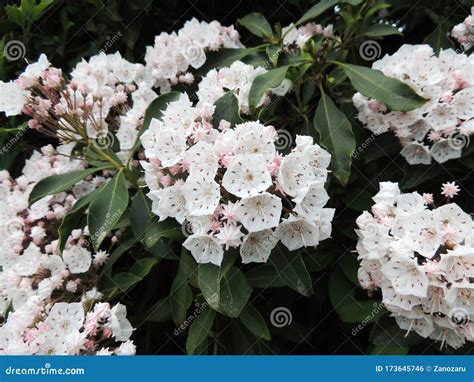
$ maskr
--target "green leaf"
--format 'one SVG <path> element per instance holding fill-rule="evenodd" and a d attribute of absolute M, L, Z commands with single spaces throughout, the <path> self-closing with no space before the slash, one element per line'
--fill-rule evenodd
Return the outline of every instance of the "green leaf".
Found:
<path fill-rule="evenodd" d="M 388 24 L 373 24 L 375 25 L 371 25 L 361 34 L 370 37 L 382 37 L 390 35 L 400 35 L 401 37 L 402 33 L 398 30 L 398 28 L 392 25 Z"/>
<path fill-rule="evenodd" d="M 307 297 L 313 293 L 311 277 L 310 276 L 303 261 L 301 254 L 297 252 L 289 252 L 285 249 L 283 249 L 279 246 L 277 246 L 269 258 L 269 263 L 273 265 L 275 270 L 277 271 L 281 280 L 288 286 L 299 293 Z"/>
<path fill-rule="evenodd" d="M 241 313 L 239 318 L 246 328 L 253 333 L 256 337 L 260 337 L 266 340 L 270 341 L 271 337 L 270 332 L 266 323 L 264 319 L 256 308 L 249 303 Z"/>
<path fill-rule="evenodd" d="M 454 44 L 452 40 L 448 37 L 448 33 L 449 33 L 447 28 L 442 26 L 437 26 L 433 32 L 424 39 L 424 43 L 429 44 L 437 55 L 442 49 L 446 49 L 453 48 Z"/>
<path fill-rule="evenodd" d="M 98 191 L 91 202 L 88 213 L 87 220 L 88 226 L 93 247 L 97 250 L 102 242 L 118 222 L 125 211 L 127 207 L 129 200 L 128 190 L 123 171 L 121 170 L 106 184 Z"/>
<path fill-rule="evenodd" d="M 167 107 L 169 103 L 178 100 L 182 93 L 175 91 L 171 91 L 168 93 L 166 93 L 159 96 L 151 102 L 146 111 L 145 114 L 142 127 L 135 142 L 133 147 L 132 152 L 134 152 L 141 146 L 140 138 L 147 129 L 148 129 L 152 119 L 154 118 L 159 119 L 162 117 L 163 112 Z"/>
<path fill-rule="evenodd" d="M 215 109 L 213 116 L 213 127 L 217 129 L 222 119 L 230 123 L 232 127 L 243 122 L 243 121 L 240 115 L 240 109 L 237 97 L 235 96 L 233 92 L 229 91 L 225 95 L 220 98 L 214 103 Z"/>
<path fill-rule="evenodd" d="M 169 297 L 160 300 L 149 309 L 145 316 L 144 320 L 148 321 L 165 322 L 171 320 L 171 306 Z"/>
<path fill-rule="evenodd" d="M 351 81 L 356 90 L 369 98 L 373 98 L 382 102 L 392 111 L 409 111 L 420 107 L 425 104 L 427 100 L 420 96 L 408 85 L 394 78 L 385 76 L 381 71 L 368 68 L 361 66 L 348 64 L 337 62 L 344 70 Z"/>
<path fill-rule="evenodd" d="M 233 62 L 242 60 L 253 53 L 257 52 L 263 48 L 260 47 L 253 47 L 249 48 L 236 49 L 228 48 L 221 49 L 215 52 L 208 53 L 206 58 L 206 62 L 198 71 L 199 74 L 204 75 L 211 69 L 218 69 L 230 66 Z"/>
<path fill-rule="evenodd" d="M 101 276 L 105 274 L 110 275 L 112 271 L 112 268 L 115 262 L 136 243 L 136 239 L 130 231 L 127 231 L 120 237 L 118 245 L 114 251 L 113 251 L 102 269 L 100 274 Z"/>
<path fill-rule="evenodd" d="M 359 266 L 359 263 L 357 259 L 354 255 L 350 254 L 347 254 L 343 256 L 339 262 L 340 265 L 344 274 L 354 285 L 359 286 L 359 283 L 357 275 Z"/>
<path fill-rule="evenodd" d="M 65 246 L 68 238 L 70 234 L 74 229 L 78 228 L 78 224 L 83 216 L 85 211 L 85 207 L 81 207 L 83 208 L 73 209 L 72 211 L 65 215 L 58 229 L 58 243 L 59 253 L 63 253 L 62 252 Z"/>
<path fill-rule="evenodd" d="M 270 89 L 279 86 L 284 79 L 288 70 L 289 66 L 285 66 L 278 68 L 267 71 L 267 72 L 256 77 L 253 82 L 249 94 L 249 103 L 250 109 L 254 112 L 268 89 Z"/>
<path fill-rule="evenodd" d="M 220 303 L 221 297 L 220 284 L 222 275 L 221 274 L 221 268 L 212 264 L 208 263 L 209 264 L 198 264 L 198 284 L 204 297 L 211 308 L 215 310 L 219 310 Z"/>
<path fill-rule="evenodd" d="M 282 287 L 286 285 L 285 281 L 281 278 L 279 272 L 270 264 L 262 264 L 264 265 L 259 265 L 253 268 L 247 272 L 245 274 L 251 286 L 255 288 L 260 288 L 264 289 L 272 287 Z"/>
<path fill-rule="evenodd" d="M 295 24 L 295 26 L 298 26 L 305 23 L 310 20 L 315 18 L 326 11 L 327 10 L 333 7 L 340 2 L 336 0 L 321 0 L 315 5 L 306 12 Z"/>
<path fill-rule="evenodd" d="M 86 177 L 99 171 L 109 167 L 99 167 L 97 168 L 92 168 L 84 170 L 78 170 L 63 174 L 50 176 L 39 181 L 32 190 L 29 196 L 29 203 L 30 205 L 46 196 L 59 193 L 69 189 Z"/>
<path fill-rule="evenodd" d="M 186 348 L 187 354 L 195 354 L 196 350 L 199 346 L 210 334 L 215 317 L 216 313 L 212 308 L 206 307 L 192 323 L 191 327 L 189 329 L 188 335 L 186 343 Z"/>
<path fill-rule="evenodd" d="M 58 238 L 59 240 L 58 247 L 61 254 L 68 238 L 73 229 L 80 228 L 77 226 L 83 216 L 87 206 L 88 206 L 95 194 L 99 190 L 95 190 L 90 193 L 84 196 L 77 201 L 74 205 L 73 209 L 69 213 L 65 215 L 58 229 Z"/>
<path fill-rule="evenodd" d="M 252 292 L 252 289 L 243 273 L 237 268 L 232 266 L 227 269 L 210 264 L 199 264 L 198 269 L 198 284 L 204 297 L 211 308 L 230 317 L 238 317 L 248 300 Z"/>
<path fill-rule="evenodd" d="M 253 34 L 260 37 L 268 37 L 272 35 L 272 29 L 269 23 L 266 19 L 261 13 L 253 12 L 238 20 L 238 23 L 247 29 Z"/>
<path fill-rule="evenodd" d="M 355 300 L 355 292 L 357 287 L 352 284 L 345 276 L 340 268 L 341 267 L 336 267 L 331 270 L 329 278 L 329 295 L 330 301 L 332 306 L 336 309 L 344 302 L 346 301 L 350 302 Z"/>
<path fill-rule="evenodd" d="M 135 195 L 131 203 L 130 216 L 132 231 L 137 239 L 145 244 L 145 246 L 151 250 L 161 239 L 166 238 L 174 240 L 181 240 L 183 236 L 181 226 L 176 223 L 173 219 L 166 219 L 165 221 L 159 222 L 159 218 L 151 211 L 151 200 L 144 194 L 142 190 L 138 190 Z"/>
<path fill-rule="evenodd" d="M 121 272 L 106 280 L 103 286 L 104 292 L 116 291 L 118 290 L 123 293 L 124 293 L 132 287 L 143 279 L 151 270 L 156 264 L 158 260 L 151 258 L 144 258 L 137 261 L 132 267 L 129 272 Z"/>
<path fill-rule="evenodd" d="M 350 176 L 352 160 L 352 155 L 356 146 L 356 142 L 352 130 L 351 123 L 343 112 L 339 110 L 330 97 L 326 95 L 321 88 L 321 97 L 314 118 L 314 128 L 318 131 L 320 139 L 320 144 L 330 152 L 331 156 L 331 168 L 335 176 L 344 187 L 347 183 Z"/>
<path fill-rule="evenodd" d="M 220 312 L 230 317 L 235 318 L 239 316 L 246 304 L 252 292 L 252 289 L 243 273 L 236 267 L 231 267 L 229 271 L 224 275 L 221 281 L 220 292 L 220 297 L 219 312 Z"/>
<path fill-rule="evenodd" d="M 194 267 L 189 263 L 193 259 L 187 254 L 186 250 L 183 250 L 180 259 L 180 264 L 176 275 L 171 286 L 170 301 L 173 320 L 178 327 L 186 318 L 187 312 L 192 303 L 193 297 L 192 291 L 188 283 L 188 278 Z"/>

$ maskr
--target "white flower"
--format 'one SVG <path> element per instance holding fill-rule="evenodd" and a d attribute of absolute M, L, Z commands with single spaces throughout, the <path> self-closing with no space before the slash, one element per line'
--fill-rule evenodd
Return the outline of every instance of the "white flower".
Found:
<path fill-rule="evenodd" d="M 159 190 L 151 191 L 146 195 L 152 200 L 152 212 L 159 216 L 161 222 L 162 221 L 169 217 L 175 218 L 180 223 L 182 223 L 188 214 L 186 208 L 186 200 L 183 193 L 183 184 L 176 184 Z"/>
<path fill-rule="evenodd" d="M 133 342 L 134 341 L 129 340 L 125 342 L 124 342 L 115 350 L 115 354 L 118 355 L 124 356 L 131 355 L 135 355 L 136 351 L 136 347 Z"/>
<path fill-rule="evenodd" d="M 219 229 L 219 233 L 214 236 L 218 239 L 220 244 L 224 246 L 227 251 L 230 247 L 237 247 L 241 244 L 241 240 L 244 235 L 241 231 L 239 227 L 233 224 L 226 224 Z"/>
<path fill-rule="evenodd" d="M 226 190 L 239 197 L 248 197 L 264 191 L 271 186 L 272 182 L 270 173 L 267 167 L 265 159 L 261 154 L 247 154 L 245 155 L 237 155 L 233 157 L 224 175 L 222 184 Z"/>
<path fill-rule="evenodd" d="M 316 215 L 321 208 L 326 204 L 329 199 L 329 196 L 322 183 L 318 182 L 312 182 L 309 187 L 306 193 L 303 197 L 301 201 L 295 206 L 294 210 L 300 217 L 304 217 L 310 220 L 314 220 L 314 215 Z"/>
<path fill-rule="evenodd" d="M 282 209 L 282 204 L 281 199 L 274 195 L 265 192 L 261 194 L 242 199 L 239 204 L 235 212 L 237 217 L 239 220 L 249 232 L 254 232 L 278 226 Z"/>
<path fill-rule="evenodd" d="M 189 214 L 195 216 L 200 216 L 212 214 L 219 204 L 220 198 L 220 187 L 214 180 L 210 179 L 204 175 L 198 174 L 193 174 L 188 177 L 182 189 L 183 194 L 186 201 L 186 207 Z"/>
<path fill-rule="evenodd" d="M 417 264 L 416 260 L 400 256 L 396 256 L 391 259 L 391 261 L 382 267 L 382 271 L 391 282 L 395 291 L 403 295 L 412 295 L 420 297 L 427 297 L 428 280 L 423 269 Z"/>
<path fill-rule="evenodd" d="M 455 94 L 453 104 L 456 109 L 458 118 L 466 120 L 474 118 L 474 87 L 470 87 L 465 89 L 464 89 Z"/>
<path fill-rule="evenodd" d="M 53 305 L 45 321 L 46 324 L 58 333 L 65 334 L 78 330 L 82 327 L 84 319 L 84 310 L 81 303 L 69 303 L 61 302 Z"/>
<path fill-rule="evenodd" d="M 245 236 L 243 243 L 240 249 L 240 254 L 242 259 L 242 263 L 261 262 L 266 262 L 271 253 L 272 249 L 276 246 L 278 240 L 271 229 L 267 229 L 257 232 L 252 232 Z"/>
<path fill-rule="evenodd" d="M 182 131 L 164 127 L 162 123 L 154 119 L 151 123 L 149 129 L 142 135 L 141 139 L 145 148 L 146 157 L 159 159 L 163 166 L 171 166 L 178 163 L 183 159 L 186 148 L 186 139 Z M 145 143 L 148 139 L 154 139 L 153 145 Z M 157 138 L 151 138 L 155 136 Z"/>
<path fill-rule="evenodd" d="M 278 230 L 281 242 L 291 251 L 304 247 L 316 246 L 319 241 L 319 228 L 313 223 L 300 218 L 294 217 L 292 214 L 290 217 L 282 222 L 278 228 Z"/>
<path fill-rule="evenodd" d="M 408 163 L 413 165 L 418 164 L 431 164 L 431 158 L 429 148 L 422 144 L 417 143 L 413 142 L 407 145 L 401 150 L 400 154 L 406 159 Z"/>
<path fill-rule="evenodd" d="M 451 143 L 450 139 L 442 139 L 435 143 L 434 143 L 431 149 L 431 155 L 433 159 L 439 163 L 443 163 L 451 159 L 461 158 L 462 152 L 462 147 L 458 147 Z"/>
<path fill-rule="evenodd" d="M 72 273 L 83 273 L 88 271 L 91 265 L 92 261 L 92 257 L 90 252 L 85 248 L 77 246 L 72 246 L 72 247 L 64 249 L 63 254 L 63 258 L 64 262 L 71 272 Z"/>
<path fill-rule="evenodd" d="M 191 174 L 196 172 L 200 172 L 204 176 L 208 178 L 214 178 L 216 174 L 218 167 L 218 157 L 214 153 L 212 148 L 207 142 L 200 141 L 194 145 L 187 150 L 184 155 L 184 159 L 189 165 L 189 169 Z"/>
<path fill-rule="evenodd" d="M 133 328 L 128 319 L 126 318 L 127 312 L 126 306 L 122 304 L 118 303 L 110 310 L 109 324 L 112 331 L 112 334 L 117 341 L 127 341 L 130 337 L 132 333 Z"/>
<path fill-rule="evenodd" d="M 458 185 L 453 181 L 454 182 L 447 182 L 443 184 L 442 185 L 442 190 L 441 195 L 443 195 L 447 198 L 452 198 L 458 194 L 460 190 Z"/>
<path fill-rule="evenodd" d="M 203 234 L 193 234 L 187 238 L 183 244 L 184 247 L 189 250 L 195 259 L 197 263 L 211 263 L 218 266 L 222 263 L 223 257 L 224 252 L 222 247 L 216 238 L 211 235 Z"/>
<path fill-rule="evenodd" d="M 21 114 L 25 101 L 25 97 L 22 88 L 16 83 L 12 81 L 6 83 L 0 80 L 0 112 L 4 112 L 6 116 L 12 116 Z"/>
<path fill-rule="evenodd" d="M 271 130 L 258 122 L 245 122 L 247 123 L 240 124 L 235 127 L 236 137 L 235 146 L 233 150 L 236 155 L 243 154 L 260 154 L 264 156 L 267 161 L 271 161 L 275 155 L 275 148 L 274 141 L 276 137 L 276 132 L 272 127 Z"/>

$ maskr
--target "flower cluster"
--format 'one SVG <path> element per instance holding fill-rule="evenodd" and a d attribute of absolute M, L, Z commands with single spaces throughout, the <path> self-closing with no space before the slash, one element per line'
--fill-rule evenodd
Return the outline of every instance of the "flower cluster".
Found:
<path fill-rule="evenodd" d="M 113 353 L 112 349 L 103 349 L 101 344 L 128 341 L 132 328 L 126 317 L 125 307 L 119 304 L 111 308 L 109 304 L 100 302 L 102 295 L 96 288 L 96 270 L 106 262 L 108 254 L 102 250 L 92 255 L 89 245 L 87 228 L 73 230 L 66 242 L 61 257 L 57 232 L 63 218 L 74 206 L 76 200 L 94 190 L 106 181 L 102 175 L 79 182 L 70 193 L 64 192 L 43 198 L 29 206 L 28 198 L 33 187 L 43 178 L 84 168 L 85 163 L 79 160 L 71 159 L 73 144 L 54 147 L 50 146 L 43 147 L 41 153 L 35 152 L 25 165 L 21 176 L 13 180 L 7 171 L 0 172 L 0 195 L 4 204 L 0 214 L 1 233 L 0 238 L 0 315 L 5 319 L 0 329 L 0 354 L 76 354 Z M 122 354 L 133 353 L 133 343 L 126 342 L 114 351 Z"/>
<path fill-rule="evenodd" d="M 397 183 L 385 182 L 380 184 L 380 190 L 373 198 L 375 203 L 370 212 L 366 211 L 357 219 L 359 241 L 357 247 L 360 263 L 358 278 L 363 288 L 370 290 L 381 288 L 384 305 L 392 314 L 401 328 L 409 331 L 413 330 L 421 336 L 446 343 L 454 348 L 461 347 L 466 341 L 474 341 L 474 234 L 472 218 L 455 203 L 448 203 L 436 208 L 431 194 L 401 193 Z M 443 185 L 443 193 L 449 198 L 458 192 L 453 184 Z"/>
<path fill-rule="evenodd" d="M 470 50 L 474 45 L 474 7 L 471 8 L 471 13 L 462 23 L 458 24 L 452 29 L 451 33 L 452 37 L 456 39 L 462 46 L 464 50 Z"/>
<path fill-rule="evenodd" d="M 295 27 L 293 23 L 282 29 L 283 40 L 283 44 L 288 47 L 296 46 L 298 48 L 302 48 L 309 39 L 316 35 L 321 35 L 325 37 L 334 37 L 333 30 L 333 25 L 331 24 L 323 28 L 322 26 L 313 22 L 311 22 L 306 24 L 299 27 Z"/>
<path fill-rule="evenodd" d="M 171 86 L 180 82 L 190 84 L 195 79 L 188 69 L 201 67 L 206 59 L 205 51 L 213 51 L 223 48 L 236 48 L 241 47 L 238 34 L 233 27 L 224 27 L 215 21 L 210 23 L 202 22 L 192 19 L 176 34 L 163 33 L 155 37 L 155 45 L 147 48 L 145 59 L 146 65 L 131 63 L 121 57 L 120 53 L 110 54 L 101 53 L 77 64 L 70 74 L 70 81 L 64 80 L 61 70 L 51 66 L 46 56 L 42 54 L 38 61 L 29 65 L 16 81 L 5 83 L 0 81 L 0 110 L 8 116 L 24 113 L 33 118 L 28 123 L 29 127 L 59 138 L 64 142 L 77 140 L 98 139 L 108 146 L 112 146 L 115 134 L 120 144 L 119 157 L 126 158 L 136 141 L 147 107 L 157 96 L 154 89 L 158 89 L 162 93 L 168 92 Z"/>
<path fill-rule="evenodd" d="M 385 105 L 379 101 L 368 98 L 357 92 L 353 97 L 353 101 L 359 113 L 358 118 L 370 130 L 375 134 L 380 134 L 390 130 L 394 132 L 403 147 L 401 153 L 410 164 L 430 164 L 432 158 L 439 163 L 460 157 L 463 149 L 469 142 L 469 136 L 474 133 L 474 57 L 456 53 L 451 49 L 441 51 L 437 58 L 429 45 L 403 45 L 393 56 L 388 55 L 373 63 L 373 69 L 381 70 L 387 76 L 396 78 L 409 85 L 420 95 L 429 100 L 422 107 L 408 112 L 389 111 Z"/>
<path fill-rule="evenodd" d="M 221 264 L 225 249 L 240 247 L 242 262 L 266 262 L 272 250 L 279 240 L 290 250 L 316 245 L 330 236 L 334 209 L 323 208 L 329 198 L 324 186 L 331 155 L 314 143 L 311 137 L 296 136 L 296 147 L 287 155 L 280 154 L 275 148 L 276 132 L 273 126 L 265 126 L 257 121 L 244 122 L 232 128 L 226 120 L 220 120 L 219 129 L 213 128 L 213 106 L 207 102 L 195 108 L 185 94 L 178 101 L 170 103 L 164 112 L 161 120 L 154 119 L 141 138 L 147 160 L 141 162 L 145 172 L 145 179 L 150 191 L 148 195 L 152 201 L 152 210 L 162 220 L 173 218 L 184 225 L 189 224 L 192 233 L 183 244 L 192 254 L 199 263 Z"/>
<path fill-rule="evenodd" d="M 206 104 L 212 104 L 224 95 L 228 91 L 232 91 L 238 99 L 241 113 L 249 114 L 250 110 L 248 101 L 250 89 L 253 82 L 256 77 L 267 72 L 265 68 L 259 66 L 255 67 L 244 63 L 240 61 L 236 61 L 229 67 L 223 68 L 218 70 L 214 69 L 210 70 L 203 78 L 198 86 L 198 90 L 196 94 L 199 100 L 198 106 Z M 273 94 L 281 96 L 285 95 L 291 89 L 291 80 L 285 79 L 279 86 L 268 90 L 268 94 Z M 261 106 L 270 101 L 269 95 L 264 95 L 257 106 Z"/>
<path fill-rule="evenodd" d="M 193 73 L 188 72 L 190 66 L 195 69 L 202 67 L 206 60 L 206 52 L 211 51 L 216 51 L 222 48 L 239 48 L 243 47 L 239 40 L 239 35 L 233 26 L 227 27 L 222 26 L 216 20 L 210 23 L 200 22 L 194 18 L 185 23 L 182 29 L 176 32 L 170 34 L 164 32 L 155 37 L 155 45 L 147 47 L 145 58 L 147 70 L 154 81 L 154 86 L 160 87 L 162 93 L 168 91 L 170 86 L 180 82 L 189 84 L 194 81 Z"/>

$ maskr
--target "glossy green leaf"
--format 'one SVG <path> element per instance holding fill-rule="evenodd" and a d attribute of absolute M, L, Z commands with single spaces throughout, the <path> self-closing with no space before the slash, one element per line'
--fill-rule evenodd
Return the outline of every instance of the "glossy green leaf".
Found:
<path fill-rule="evenodd" d="M 390 35 L 400 35 L 401 37 L 402 33 L 398 30 L 398 28 L 392 25 L 388 24 L 375 24 L 370 26 L 362 33 L 362 34 L 368 37 L 382 37 Z"/>
<path fill-rule="evenodd" d="M 286 285 L 285 281 L 281 278 L 279 272 L 270 264 L 262 264 L 264 265 L 259 265 L 253 268 L 247 272 L 245 274 L 251 286 L 255 288 L 261 288 L 263 289 L 273 287 L 282 287 Z"/>
<path fill-rule="evenodd" d="M 420 107 L 425 104 L 427 100 L 417 94 L 411 87 L 397 79 L 385 76 L 381 71 L 361 66 L 342 63 L 336 63 L 342 67 L 351 81 L 355 89 L 367 97 L 376 99 L 384 103 L 391 111 L 409 111 Z"/>
<path fill-rule="evenodd" d="M 295 24 L 295 26 L 298 26 L 307 22 L 308 21 L 313 19 L 320 15 L 334 6 L 340 2 L 336 0 L 321 0 L 306 12 Z"/>
<path fill-rule="evenodd" d="M 138 190 L 133 198 L 130 211 L 130 218 L 132 230 L 137 239 L 138 240 L 144 243 L 147 248 L 151 249 L 163 238 L 168 238 L 174 240 L 181 240 L 183 237 L 181 226 L 173 219 L 167 219 L 159 223 L 159 219 L 151 210 L 151 200 L 144 194 L 142 190 Z"/>
<path fill-rule="evenodd" d="M 128 272 L 122 272 L 118 273 L 111 278 L 110 277 L 106 278 L 103 287 L 104 292 L 117 291 L 125 293 L 131 288 L 143 279 L 151 270 L 156 264 L 158 260 L 151 258 L 142 258 L 133 265 Z"/>
<path fill-rule="evenodd" d="M 313 292 L 311 278 L 307 270 L 300 253 L 294 251 L 290 252 L 279 246 L 277 246 L 269 258 L 269 263 L 273 265 L 275 270 L 277 271 L 281 280 L 288 286 L 299 293 L 305 296 L 310 296 Z"/>
<path fill-rule="evenodd" d="M 90 233 L 91 240 L 96 251 L 102 242 L 115 226 L 126 209 L 129 201 L 128 190 L 125 178 L 123 171 L 119 171 L 112 179 L 99 190 L 90 203 L 87 219 L 88 226 Z"/>
<path fill-rule="evenodd" d="M 212 308 L 206 307 L 197 317 L 192 323 L 189 329 L 188 335 L 186 343 L 186 348 L 187 354 L 195 354 L 196 351 L 201 343 L 210 335 L 214 321 L 216 313 Z"/>
<path fill-rule="evenodd" d="M 289 66 L 283 66 L 278 68 L 267 71 L 267 72 L 256 77 L 253 82 L 249 94 L 249 105 L 251 110 L 255 111 L 267 90 L 279 86 L 284 79 L 288 70 Z"/>
<path fill-rule="evenodd" d="M 348 182 L 351 170 L 352 156 L 356 146 L 356 142 L 352 130 L 351 123 L 343 112 L 339 110 L 330 97 L 322 91 L 321 97 L 314 117 L 314 121 L 313 125 L 319 134 L 321 146 L 328 150 L 331 155 L 331 168 L 336 178 L 345 186 Z"/>
<path fill-rule="evenodd" d="M 264 319 L 258 310 L 252 305 L 249 303 L 241 313 L 239 318 L 246 328 L 251 332 L 257 337 L 260 337 L 266 340 L 271 340 L 270 332 L 266 323 Z"/>
<path fill-rule="evenodd" d="M 199 264 L 198 269 L 198 283 L 202 293 L 210 307 L 217 311 L 230 317 L 238 317 L 248 300 L 252 292 L 252 289 L 243 273 L 238 268 L 231 266 L 227 269 L 210 264 Z"/>
<path fill-rule="evenodd" d="M 253 34 L 260 37 L 267 37 L 272 35 L 272 30 L 271 26 L 265 17 L 265 16 L 260 13 L 254 12 L 249 14 L 238 20 L 238 23 L 247 29 Z"/>
<path fill-rule="evenodd" d="M 34 187 L 29 196 L 29 203 L 30 205 L 46 196 L 56 194 L 68 190 L 86 177 L 104 169 L 109 167 L 100 167 L 94 168 L 74 171 L 63 174 L 50 176 L 41 180 Z"/>
<path fill-rule="evenodd" d="M 213 116 L 213 127 L 217 129 L 221 121 L 221 120 L 225 120 L 231 124 L 231 126 L 235 126 L 235 125 L 243 122 L 243 121 L 240 115 L 240 109 L 237 97 L 235 96 L 233 92 L 229 91 L 215 102 L 215 110 Z"/>
<path fill-rule="evenodd" d="M 171 286 L 170 301 L 172 315 L 174 323 L 177 325 L 181 324 L 186 319 L 188 310 L 192 303 L 193 297 L 192 291 L 188 283 L 188 277 L 190 277 L 190 272 L 192 272 L 194 268 L 189 264 L 189 260 L 193 261 L 190 255 L 189 256 L 184 249 L 180 257 L 180 264 L 176 275 Z"/>
<path fill-rule="evenodd" d="M 231 317 L 235 318 L 239 316 L 246 304 L 252 292 L 252 289 L 243 273 L 236 267 L 231 267 L 229 271 L 222 277 L 220 288 L 220 297 L 219 312 Z"/>

